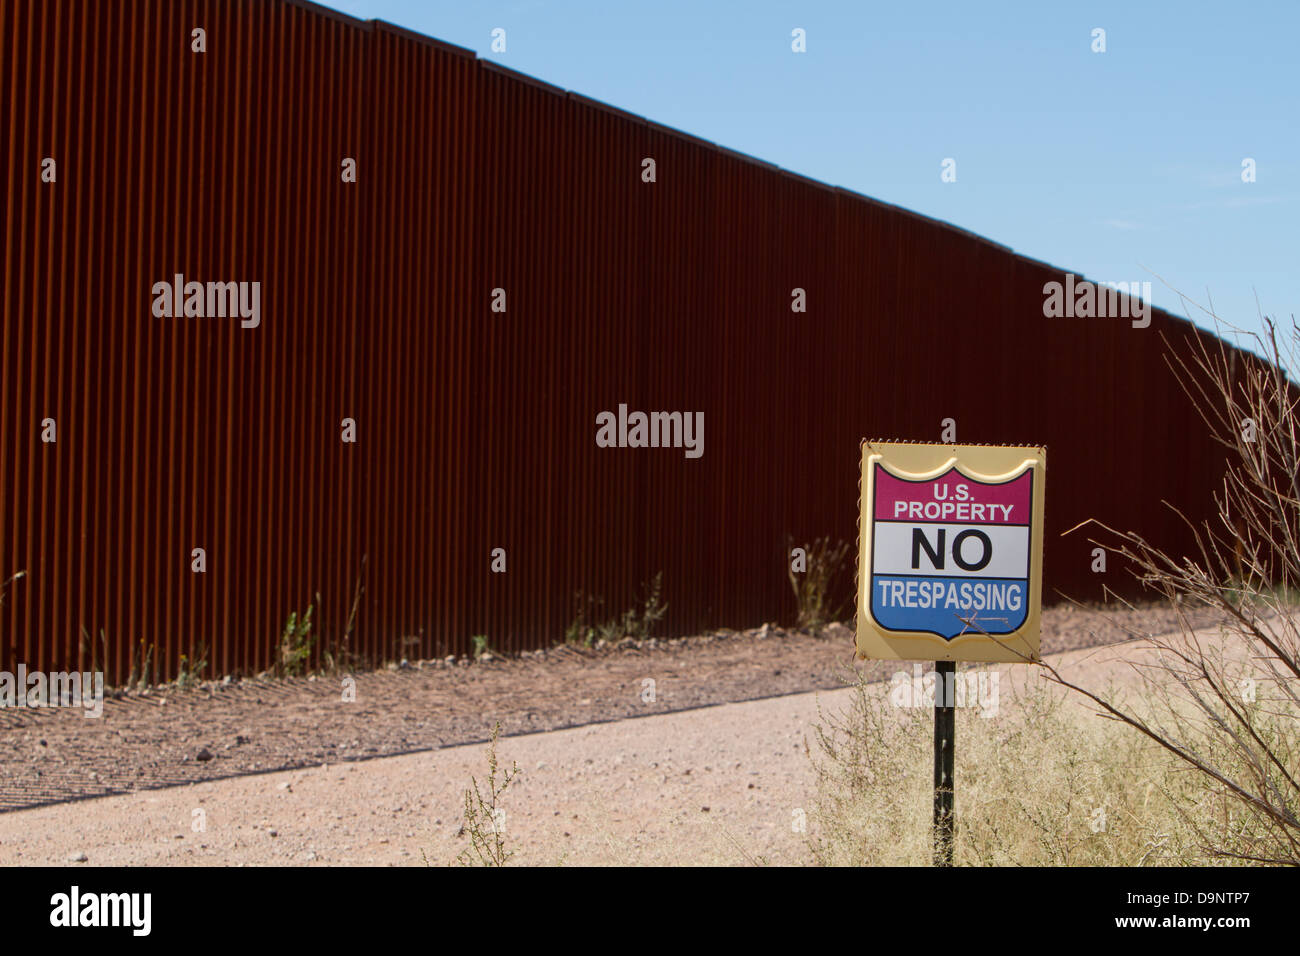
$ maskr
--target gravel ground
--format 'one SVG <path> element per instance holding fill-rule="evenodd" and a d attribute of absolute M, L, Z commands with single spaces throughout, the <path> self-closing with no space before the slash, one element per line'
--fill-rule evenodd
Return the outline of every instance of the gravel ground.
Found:
<path fill-rule="evenodd" d="M 853 637 L 848 628 L 835 625 L 817 635 L 764 628 L 671 640 L 627 641 L 595 652 L 562 647 L 509 660 L 416 662 L 407 669 L 356 675 L 356 702 L 343 703 L 339 678 L 213 682 L 185 692 L 168 686 L 106 700 L 102 719 L 86 719 L 75 709 L 0 709 L 0 811 L 118 793 L 126 793 L 281 769 L 313 767 L 485 741 L 498 720 L 507 736 L 843 686 L 852 673 Z M 1129 636 L 1125 628 L 1159 634 L 1177 624 L 1168 608 L 1100 612 L 1065 606 L 1044 611 L 1043 653 L 1115 642 Z"/>
<path fill-rule="evenodd" d="M 760 853 L 775 863 L 804 863 L 810 859 L 802 834 L 791 832 L 792 812 L 808 789 L 810 773 L 801 738 L 820 696 L 835 697 L 849 692 L 841 689 L 825 695 L 803 694 L 503 739 L 498 746 L 503 767 L 516 761 L 522 772 L 507 790 L 505 832 L 520 864 L 736 863 Z M 83 862 L 89 865 L 411 865 L 452 863 L 469 841 L 460 834 L 464 791 L 473 774 L 485 786 L 485 747 L 477 744 L 360 762 L 249 776 L 0 814 L 0 864 L 44 865 Z M 194 832 L 195 810 L 202 811 L 205 830 Z"/>
<path fill-rule="evenodd" d="M 515 851 L 511 864 L 556 865 L 809 864 L 809 836 L 794 827 L 802 809 L 810 819 L 816 785 L 806 747 L 816 747 L 812 726 L 819 716 L 846 708 L 851 688 L 729 704 L 502 739 L 497 747 L 503 768 L 516 762 L 521 772 L 502 799 L 506 840 Z M 0 865 L 412 865 L 452 863 L 469 843 L 461 828 L 464 789 L 473 775 L 484 786 L 486 747 L 476 744 L 370 760 L 215 780 L 0 814 Z M 1135 649 L 1086 648 L 1051 658 L 1067 677 L 1096 687 L 1133 672 L 1115 662 Z M 1015 685 L 1042 678 L 1040 669 L 1002 664 L 1004 702 L 1013 699 Z"/>

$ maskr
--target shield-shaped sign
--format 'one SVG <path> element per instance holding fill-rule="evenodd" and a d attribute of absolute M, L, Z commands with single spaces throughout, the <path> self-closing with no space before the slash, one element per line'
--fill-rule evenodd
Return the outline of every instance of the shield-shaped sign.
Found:
<path fill-rule="evenodd" d="M 859 576 L 858 655 L 898 659 L 1017 661 L 1037 659 L 1041 573 L 1044 448 L 867 442 L 863 446 L 862 502 Z"/>

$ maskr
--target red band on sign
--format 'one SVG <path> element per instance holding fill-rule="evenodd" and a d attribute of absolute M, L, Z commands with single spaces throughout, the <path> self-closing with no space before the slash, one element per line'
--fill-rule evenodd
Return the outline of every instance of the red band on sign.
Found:
<path fill-rule="evenodd" d="M 1007 482 L 987 483 L 968 478 L 953 468 L 941 476 L 923 481 L 914 481 L 897 478 L 878 465 L 875 469 L 875 519 L 885 521 L 928 521 L 950 523 L 1029 524 L 1031 515 L 1032 470 Z"/>

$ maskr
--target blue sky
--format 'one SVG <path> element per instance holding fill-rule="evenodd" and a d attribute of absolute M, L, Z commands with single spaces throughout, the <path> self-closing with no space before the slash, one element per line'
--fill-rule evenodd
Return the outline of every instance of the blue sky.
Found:
<path fill-rule="evenodd" d="M 476 51 L 479 56 L 820 180 L 955 224 L 1048 263 L 1100 281 L 1152 281 L 1154 304 L 1207 325 L 1206 318 L 1162 285 L 1159 277 L 1241 327 L 1258 328 L 1256 298 L 1267 315 L 1300 316 L 1300 242 L 1295 225 L 1300 208 L 1300 3 L 1118 2 L 971 3 L 967 2 L 621 2 L 334 0 L 326 5 L 361 18 L 382 19 Z M 941 161 L 956 159 L 957 182 L 941 183 Z M 807 53 L 791 52 L 793 29 L 806 30 Z M 506 30 L 506 51 L 492 53 L 492 30 Z M 1105 29 L 1106 52 L 1092 52 L 1094 28 Z M 1255 160 L 1256 182 L 1242 182 L 1242 161 Z"/>

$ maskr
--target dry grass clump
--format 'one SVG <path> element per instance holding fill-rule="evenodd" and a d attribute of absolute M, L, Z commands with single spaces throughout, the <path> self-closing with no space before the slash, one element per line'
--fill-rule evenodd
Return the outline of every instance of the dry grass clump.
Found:
<path fill-rule="evenodd" d="M 853 585 L 849 575 L 854 546 L 851 542 L 823 537 L 818 538 L 803 546 L 803 568 L 796 570 L 793 561 L 788 573 L 797 608 L 796 627 L 801 630 L 817 630 L 828 624 L 842 620 L 852 607 Z M 791 554 L 795 551 L 792 540 L 789 544 Z"/>
<path fill-rule="evenodd" d="M 1034 676 L 1026 690 L 1010 695 L 1003 691 L 991 717 L 970 706 L 957 708 L 955 865 L 1184 865 L 1214 862 L 1203 848 L 1205 827 L 1231 843 L 1244 823 L 1240 806 L 1205 789 L 1200 776 L 1150 740 L 1073 702 L 1066 692 Z M 933 755 L 933 707 L 902 707 L 891 701 L 890 682 L 860 683 L 848 712 L 823 716 L 816 729 L 819 751 L 813 758 L 818 780 L 817 802 L 810 816 L 810 841 L 815 860 L 824 865 L 930 865 L 932 857 Z"/>

